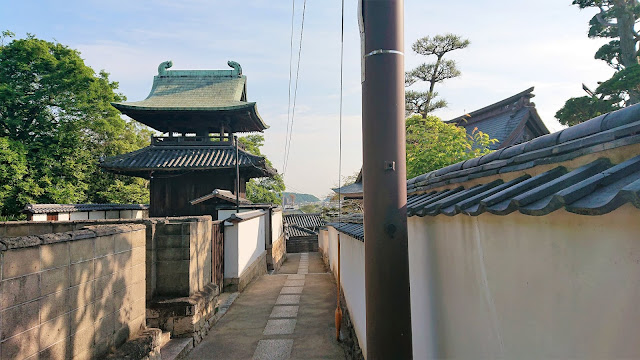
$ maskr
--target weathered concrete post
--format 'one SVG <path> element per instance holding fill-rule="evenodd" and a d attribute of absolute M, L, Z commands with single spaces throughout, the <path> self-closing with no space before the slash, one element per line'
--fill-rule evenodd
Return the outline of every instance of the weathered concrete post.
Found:
<path fill-rule="evenodd" d="M 403 0 L 361 0 L 360 23 L 362 47 L 363 152 L 364 156 L 363 173 L 365 220 L 365 261 L 367 352 L 368 359 L 407 359 L 412 357 L 412 346 L 409 281 L 406 198 L 405 122 L 403 18 Z"/>

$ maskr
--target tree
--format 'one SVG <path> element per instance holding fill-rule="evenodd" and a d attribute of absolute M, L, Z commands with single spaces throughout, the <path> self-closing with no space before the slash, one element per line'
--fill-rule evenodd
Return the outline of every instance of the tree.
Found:
<path fill-rule="evenodd" d="M 406 120 L 406 134 L 407 178 L 411 178 L 455 163 L 480 156 L 491 152 L 490 145 L 496 143 L 497 139 L 492 139 L 486 134 L 476 129 L 469 136 L 464 128 L 443 122 L 435 116 L 428 116 L 424 118 L 415 114 Z"/>
<path fill-rule="evenodd" d="M 419 81 L 425 82 L 429 84 L 429 88 L 426 92 L 410 90 L 406 91 L 406 109 L 408 114 L 420 114 L 424 119 L 430 113 L 436 110 L 447 106 L 447 102 L 442 99 L 436 100 L 438 94 L 434 90 L 436 84 L 448 79 L 460 76 L 460 72 L 457 68 L 455 61 L 443 59 L 444 55 L 452 51 L 465 48 L 470 44 L 469 40 L 460 38 L 462 37 L 452 34 L 447 34 L 443 35 L 437 35 L 432 38 L 426 37 L 417 40 L 412 46 L 413 51 L 424 56 L 436 55 L 436 59 L 435 63 L 424 63 L 412 70 L 406 73 L 405 80 L 405 86 L 409 87 Z"/>
<path fill-rule="evenodd" d="M 638 52 L 637 47 L 640 36 L 635 29 L 635 25 L 640 16 L 640 3 L 636 0 L 573 0 L 572 4 L 577 6 L 581 9 L 594 8 L 598 11 L 589 22 L 588 37 L 593 38 L 605 38 L 612 39 L 595 53 L 594 58 L 605 62 L 616 71 L 612 78 L 599 84 L 594 93 L 583 86 L 589 96 L 569 99 L 561 109 L 554 115 L 563 125 L 572 125 L 620 108 L 640 102 L 640 67 L 638 63 Z"/>
<path fill-rule="evenodd" d="M 124 96 L 116 92 L 118 84 L 109 80 L 108 73 L 101 71 L 97 74 L 89 67 L 84 64 L 79 52 L 61 44 L 38 39 L 31 35 L 24 39 L 13 40 L 5 45 L 4 38 L 11 38 L 13 34 L 5 30 L 0 48 L 0 138 L 5 139 L 5 150 L 10 149 L 23 158 L 27 170 L 15 190 L 15 197 L 2 203 L 2 214 L 9 215 L 16 212 L 28 202 L 39 203 L 71 203 L 116 201 L 114 194 L 107 195 L 106 191 L 120 189 L 137 194 L 143 193 L 147 186 L 146 181 L 102 172 L 98 165 L 99 158 L 135 150 L 148 144 L 151 132 L 123 119 L 110 102 L 124 100 Z M 148 202 L 148 191 L 145 196 L 122 196 L 121 200 L 135 199 L 139 202 Z"/>
<path fill-rule="evenodd" d="M 255 203 L 265 203 L 282 204 L 282 194 L 285 189 L 285 185 L 281 175 L 279 174 L 274 175 L 276 176 L 249 180 L 246 185 L 246 195 L 249 200 Z M 245 150 L 252 154 L 264 157 L 259 148 L 264 145 L 264 136 L 259 134 L 255 134 L 238 138 L 238 141 L 244 146 Z M 271 162 L 265 157 L 267 164 L 271 167 Z"/>

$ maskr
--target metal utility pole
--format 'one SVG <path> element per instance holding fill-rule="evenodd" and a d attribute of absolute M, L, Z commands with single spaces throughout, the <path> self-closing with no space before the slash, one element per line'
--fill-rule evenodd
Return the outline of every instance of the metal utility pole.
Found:
<path fill-rule="evenodd" d="M 239 213 L 239 194 L 240 188 L 239 190 L 240 185 L 239 170 L 239 148 L 238 137 L 234 135 L 233 137 L 234 141 L 235 149 L 235 156 L 236 184 L 236 213 Z"/>
<path fill-rule="evenodd" d="M 403 0 L 360 0 L 359 16 L 362 47 L 362 75 L 363 167 L 365 243 L 366 326 L 367 359 L 412 359 L 412 345 L 406 204 L 405 109 L 403 22 Z"/>

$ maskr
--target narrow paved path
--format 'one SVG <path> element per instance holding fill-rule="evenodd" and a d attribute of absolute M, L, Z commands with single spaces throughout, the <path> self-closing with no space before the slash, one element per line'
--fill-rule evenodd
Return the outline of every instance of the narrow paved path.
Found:
<path fill-rule="evenodd" d="M 189 353 L 188 359 L 267 359 L 271 360 L 286 359 L 344 359 L 344 351 L 335 339 L 334 311 L 336 306 L 335 283 L 331 274 L 326 272 L 319 253 L 304 253 L 302 254 L 288 254 L 287 260 L 276 274 L 262 276 L 249 285 L 240 295 L 225 315 L 210 331 L 204 340 Z"/>

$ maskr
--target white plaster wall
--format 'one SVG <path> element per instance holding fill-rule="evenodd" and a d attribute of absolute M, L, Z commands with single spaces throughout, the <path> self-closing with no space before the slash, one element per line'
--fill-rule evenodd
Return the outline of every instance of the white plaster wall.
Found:
<path fill-rule="evenodd" d="M 274 242 L 278 240 L 282 235 L 283 231 L 283 215 L 282 211 L 274 211 L 272 214 L 272 224 L 271 228 L 272 234 L 272 241 Z"/>
<path fill-rule="evenodd" d="M 266 212 L 263 211 L 262 215 L 245 221 L 239 222 L 234 225 L 238 227 L 238 272 L 241 276 L 243 272 L 247 268 L 266 250 L 265 246 L 266 226 Z"/>
<path fill-rule="evenodd" d="M 229 225 L 225 225 L 224 232 L 224 278 L 235 278 L 239 277 L 238 266 L 238 228 L 237 224 L 231 224 Z"/>
<path fill-rule="evenodd" d="M 338 233 L 336 229 L 332 227 L 328 227 L 329 240 L 329 244 L 327 252 L 330 260 L 330 269 L 333 273 L 335 278 L 337 278 L 337 261 L 338 257 L 337 244 L 337 239 Z"/>
<path fill-rule="evenodd" d="M 111 210 L 105 212 L 105 218 L 108 219 L 119 219 L 120 217 L 120 211 L 118 210 Z"/>
<path fill-rule="evenodd" d="M 320 251 L 321 251 L 326 254 L 329 244 L 329 239 L 328 230 L 324 229 L 320 229 L 319 232 L 318 237 L 319 247 Z"/>
<path fill-rule="evenodd" d="M 47 221 L 47 215 L 46 213 L 44 214 L 33 214 L 32 217 L 32 221 Z"/>
<path fill-rule="evenodd" d="M 521 359 L 576 358 L 640 358 L 640 343 L 637 338 L 640 321 L 640 221 L 638 209 L 628 204 L 611 213 L 600 216 L 577 215 L 560 210 L 543 217 L 528 216 L 516 213 L 505 216 L 486 214 L 475 217 L 458 215 L 453 217 L 440 216 L 409 219 L 409 242 L 414 358 L 451 358 L 468 359 L 491 358 Z"/>
<path fill-rule="evenodd" d="M 89 219 L 92 220 L 101 219 L 105 219 L 106 217 L 106 212 L 104 211 L 90 211 L 89 214 Z"/>
<path fill-rule="evenodd" d="M 58 216 L 58 220 L 61 221 L 69 221 L 70 219 L 70 213 L 59 213 Z"/>
<path fill-rule="evenodd" d="M 120 218 L 124 219 L 128 219 L 133 218 L 132 210 L 120 210 Z"/>
<path fill-rule="evenodd" d="M 231 215 L 236 213 L 236 211 L 235 209 L 231 210 L 226 210 L 222 209 L 224 210 L 218 210 L 218 216 L 217 220 L 224 220 L 228 219 Z M 240 213 L 251 211 L 253 211 L 250 209 L 240 209 Z M 231 224 L 230 222 L 225 222 L 226 225 Z"/>
<path fill-rule="evenodd" d="M 132 217 L 130 218 L 139 219 L 140 219 L 144 217 L 144 210 L 132 210 Z"/>
<path fill-rule="evenodd" d="M 340 240 L 340 268 L 341 284 L 359 344 L 366 359 L 366 310 L 364 262 L 364 243 L 354 238 L 341 233 Z"/>
<path fill-rule="evenodd" d="M 87 220 L 89 219 L 89 215 L 88 212 L 71 212 L 70 215 L 70 220 Z"/>

